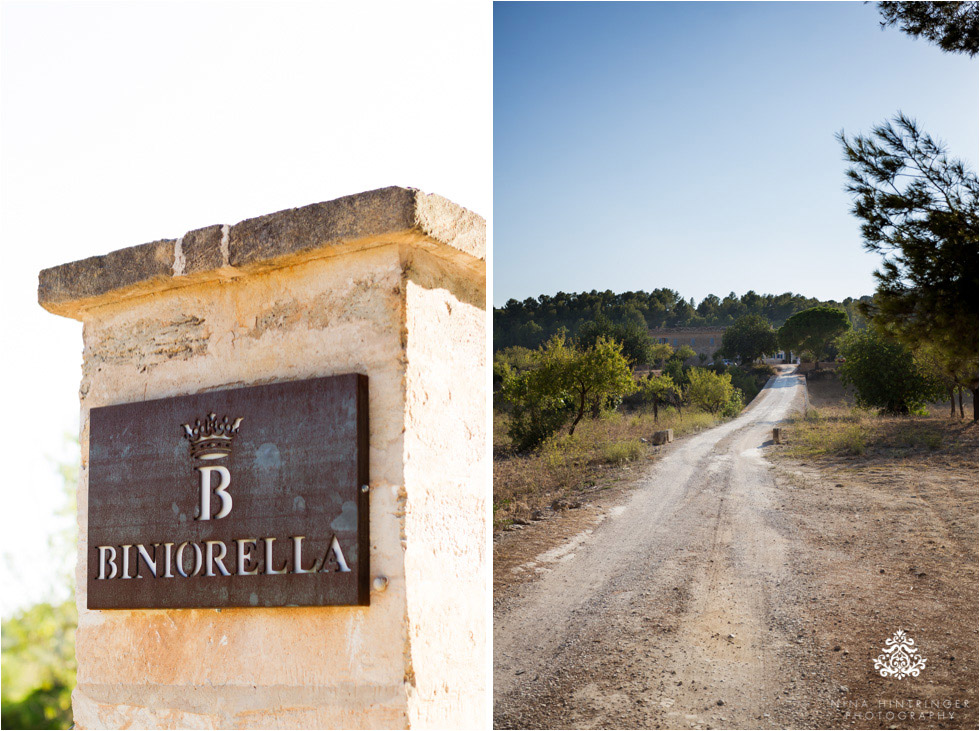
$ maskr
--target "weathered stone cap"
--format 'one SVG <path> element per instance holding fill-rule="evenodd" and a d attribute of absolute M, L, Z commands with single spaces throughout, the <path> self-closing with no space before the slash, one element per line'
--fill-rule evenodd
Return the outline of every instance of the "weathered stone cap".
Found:
<path fill-rule="evenodd" d="M 485 278 L 485 222 L 482 217 L 440 196 L 427 194 L 412 188 L 389 187 L 248 219 L 232 226 L 218 224 L 191 231 L 176 239 L 165 239 L 131 247 L 42 270 L 39 275 L 38 303 L 52 313 L 81 320 L 87 309 L 107 303 L 212 279 L 220 279 L 287 266 L 364 247 L 392 243 L 406 243 L 423 248 Z"/>

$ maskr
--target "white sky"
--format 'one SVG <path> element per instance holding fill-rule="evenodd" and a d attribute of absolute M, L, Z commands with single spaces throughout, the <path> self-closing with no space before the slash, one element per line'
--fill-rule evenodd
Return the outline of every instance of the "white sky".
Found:
<path fill-rule="evenodd" d="M 65 457 L 62 433 L 77 431 L 82 324 L 51 315 L 36 305 L 37 272 L 42 268 L 162 238 L 214 223 L 232 224 L 249 217 L 389 185 L 410 186 L 441 194 L 489 218 L 492 214 L 491 11 L 490 2 L 351 2 L 335 3 L 76 2 L 66 3 L 3 2 L 0 35 L 0 240 L 5 259 L 2 269 L 5 406 L 2 441 L 5 458 L 2 519 L 2 608 L 5 613 L 43 597 L 55 581 L 55 566 L 47 559 L 49 535 L 59 527 L 54 512 L 63 498 L 54 460 Z"/>

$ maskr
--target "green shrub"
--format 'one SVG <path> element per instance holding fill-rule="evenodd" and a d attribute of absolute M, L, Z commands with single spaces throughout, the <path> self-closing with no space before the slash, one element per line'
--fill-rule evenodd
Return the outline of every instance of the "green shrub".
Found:
<path fill-rule="evenodd" d="M 567 421 L 571 412 L 571 405 L 561 398 L 544 394 L 533 395 L 528 388 L 527 400 L 514 402 L 508 431 L 513 447 L 522 452 L 532 449 L 560 430 Z"/>
<path fill-rule="evenodd" d="M 717 374 L 709 370 L 701 368 L 693 368 L 688 372 L 689 384 L 686 390 L 686 395 L 689 402 L 713 414 L 721 412 L 731 402 L 734 391 L 729 374 Z"/>
<path fill-rule="evenodd" d="M 611 443 L 606 445 L 603 449 L 603 460 L 608 463 L 615 464 L 622 464 L 639 459 L 642 454 L 642 443 L 637 439 L 629 440 Z"/>
<path fill-rule="evenodd" d="M 723 407 L 720 414 L 725 417 L 732 418 L 739 415 L 745 406 L 745 402 L 741 389 L 734 388 L 727 403 Z"/>
<path fill-rule="evenodd" d="M 75 634 L 77 619 L 75 600 L 71 598 L 59 604 L 40 603 L 19 611 L 2 621 L 2 717 L 0 728 L 64 729 L 72 727 L 71 693 L 76 681 Z"/>
<path fill-rule="evenodd" d="M 889 339 L 873 330 L 848 332 L 838 340 L 839 351 L 845 358 L 838 371 L 842 384 L 856 388 L 855 399 L 860 406 L 880 409 L 883 413 L 898 414 L 908 414 L 915 411 L 925 404 L 942 396 L 944 392 L 942 384 L 922 371 L 916 363 L 912 352 L 905 346 Z"/>
<path fill-rule="evenodd" d="M 585 457 L 585 448 L 579 435 L 553 435 L 544 441 L 540 448 L 540 452 L 547 467 L 552 470 L 562 468 L 576 461 L 582 461 Z"/>
<path fill-rule="evenodd" d="M 839 449 L 854 455 L 862 455 L 866 452 L 865 434 L 860 425 L 854 425 L 843 430 L 841 437 Z"/>

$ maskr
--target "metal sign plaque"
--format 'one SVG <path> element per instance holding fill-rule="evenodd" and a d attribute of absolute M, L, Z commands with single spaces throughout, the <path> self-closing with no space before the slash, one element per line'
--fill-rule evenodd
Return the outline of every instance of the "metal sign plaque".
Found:
<path fill-rule="evenodd" d="M 91 409 L 90 417 L 87 605 L 90 609 L 319 606 L 369 604 L 367 376 L 345 375 L 235 389 Z"/>

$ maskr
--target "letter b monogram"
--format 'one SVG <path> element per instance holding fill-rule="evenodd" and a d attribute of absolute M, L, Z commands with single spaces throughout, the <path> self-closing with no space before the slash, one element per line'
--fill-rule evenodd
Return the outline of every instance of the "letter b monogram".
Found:
<path fill-rule="evenodd" d="M 226 492 L 231 483 L 231 476 L 229 471 L 226 467 L 218 465 L 196 467 L 201 476 L 200 485 L 200 495 L 201 499 L 199 520 L 212 520 L 211 509 L 211 472 L 217 472 L 221 478 L 213 493 L 221 499 L 221 507 L 219 511 L 213 518 L 218 519 L 226 517 L 230 513 L 232 506 L 232 496 Z"/>

